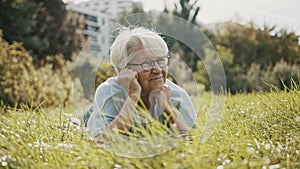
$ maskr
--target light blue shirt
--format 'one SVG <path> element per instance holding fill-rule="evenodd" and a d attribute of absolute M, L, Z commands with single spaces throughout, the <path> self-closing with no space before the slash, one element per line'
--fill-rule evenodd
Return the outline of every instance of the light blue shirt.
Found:
<path fill-rule="evenodd" d="M 116 77 L 111 77 L 103 83 L 99 85 L 96 91 L 94 101 L 94 107 L 92 113 L 88 119 L 86 127 L 88 128 L 92 136 L 96 136 L 100 134 L 114 119 L 119 113 L 128 95 L 127 91 L 121 86 L 116 82 Z M 191 100 L 189 96 L 185 90 L 169 80 L 166 80 L 166 85 L 170 86 L 170 95 L 172 104 L 178 109 L 188 126 L 195 127 L 197 120 L 197 116 L 193 105 Z M 161 113 L 157 105 L 155 105 L 155 112 L 152 118 L 159 120 Z M 143 123 L 143 119 L 137 115 L 135 122 Z"/>

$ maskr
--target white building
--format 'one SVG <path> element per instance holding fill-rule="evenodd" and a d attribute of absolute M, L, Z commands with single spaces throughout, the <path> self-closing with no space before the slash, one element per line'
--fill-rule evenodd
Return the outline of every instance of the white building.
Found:
<path fill-rule="evenodd" d="M 112 40 L 110 34 L 112 27 L 112 20 L 117 18 L 123 12 L 132 10 L 133 4 L 133 0 L 89 0 L 91 1 L 84 2 L 77 4 L 69 3 L 67 6 L 67 10 L 71 13 L 76 16 L 77 20 L 76 23 L 78 27 L 78 31 L 84 34 L 86 40 L 88 40 L 88 44 L 84 48 L 88 47 L 90 51 L 99 57 L 105 57 L 108 53 Z"/>

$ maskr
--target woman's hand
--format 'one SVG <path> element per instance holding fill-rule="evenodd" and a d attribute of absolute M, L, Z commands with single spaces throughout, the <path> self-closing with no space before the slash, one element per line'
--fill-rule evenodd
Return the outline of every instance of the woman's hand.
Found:
<path fill-rule="evenodd" d="M 173 124 L 176 120 L 178 117 L 178 111 L 173 105 L 171 101 L 170 91 L 170 87 L 166 85 L 164 85 L 164 87 L 162 89 L 158 90 L 153 90 L 150 95 L 149 98 L 149 99 L 151 106 L 152 110 L 155 103 L 155 99 L 156 99 L 160 109 L 161 109 L 162 112 L 166 113 L 165 116 L 166 114 L 169 118 L 168 119 L 168 123 L 169 123 Z"/>
<path fill-rule="evenodd" d="M 151 105 L 150 111 L 151 109 L 153 112 L 154 103 L 155 105 L 155 100 L 157 100 L 159 106 L 163 113 L 166 118 L 166 122 L 171 126 L 174 126 L 170 129 L 173 130 L 173 128 L 175 132 L 178 132 L 183 135 L 184 137 L 189 130 L 189 128 L 178 109 L 174 106 L 172 105 L 170 93 L 170 87 L 166 85 L 161 89 L 159 90 L 152 90 L 149 96 L 149 101 Z"/>
<path fill-rule="evenodd" d="M 172 105 L 170 94 L 170 87 L 166 85 L 163 85 L 165 86 L 161 89 L 157 89 L 152 91 L 151 92 L 149 96 L 149 101 L 152 106 L 154 106 L 155 102 L 155 98 L 156 99 L 161 110 L 164 111 L 169 108 L 173 106 Z"/>
<path fill-rule="evenodd" d="M 118 73 L 117 77 L 116 82 L 124 88 L 125 88 L 128 93 L 128 96 L 135 100 L 139 98 L 141 93 L 141 87 L 137 79 L 137 72 L 131 69 L 125 68 Z"/>

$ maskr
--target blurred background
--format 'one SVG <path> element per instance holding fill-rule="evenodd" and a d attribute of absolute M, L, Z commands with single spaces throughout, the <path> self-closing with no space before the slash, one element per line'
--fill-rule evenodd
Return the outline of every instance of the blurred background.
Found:
<path fill-rule="evenodd" d="M 95 58 L 107 60 L 109 53 L 109 47 L 113 41 L 113 26 L 108 26 L 114 19 L 130 14 L 157 11 L 174 15 L 180 17 L 193 24 L 207 36 L 211 42 L 219 57 L 207 57 L 212 53 L 206 50 L 202 50 L 202 57 L 198 56 L 185 44 L 173 38 L 165 36 L 171 51 L 187 64 L 192 74 L 194 79 L 203 91 L 211 91 L 211 86 L 207 72 L 213 70 L 215 59 L 221 59 L 225 71 L 228 91 L 233 94 L 243 92 L 268 92 L 272 86 L 283 90 L 299 83 L 300 59 L 300 12 L 296 8 L 300 6 L 300 1 L 292 0 L 283 1 L 277 0 L 262 0 L 258 1 L 234 0 L 223 1 L 211 0 L 167 0 L 163 1 L 129 0 L 33 0 L 0 0 L 0 105 L 17 106 L 26 105 L 32 107 L 41 106 L 54 106 L 61 105 L 65 106 L 73 102 L 75 98 L 84 103 L 92 101 L 93 94 L 90 90 L 91 86 L 86 83 L 90 77 L 87 73 L 92 72 L 96 74 L 95 87 L 109 77 L 116 74 L 108 62 L 103 62 L 95 67 Z M 82 62 L 76 63 L 76 57 L 85 50 L 92 59 L 87 59 Z M 142 24 L 152 24 L 145 21 L 138 21 Z M 75 67 L 82 71 L 74 73 Z M 184 76 L 177 76 L 184 78 L 176 81 L 185 81 Z M 163 21 L 158 19 L 158 23 Z"/>

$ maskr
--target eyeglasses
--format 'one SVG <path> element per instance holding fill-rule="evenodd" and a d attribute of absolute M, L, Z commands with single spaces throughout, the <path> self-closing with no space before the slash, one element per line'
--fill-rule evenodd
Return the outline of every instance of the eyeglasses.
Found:
<path fill-rule="evenodd" d="M 126 65 L 137 66 L 141 66 L 145 72 L 149 72 L 150 71 L 154 68 L 155 64 L 155 61 L 160 67 L 161 68 L 165 68 L 168 64 L 168 60 L 170 56 L 170 54 L 166 54 L 168 55 L 158 58 L 160 59 L 155 60 L 151 61 L 153 60 L 147 60 L 139 64 L 129 63 Z"/>

